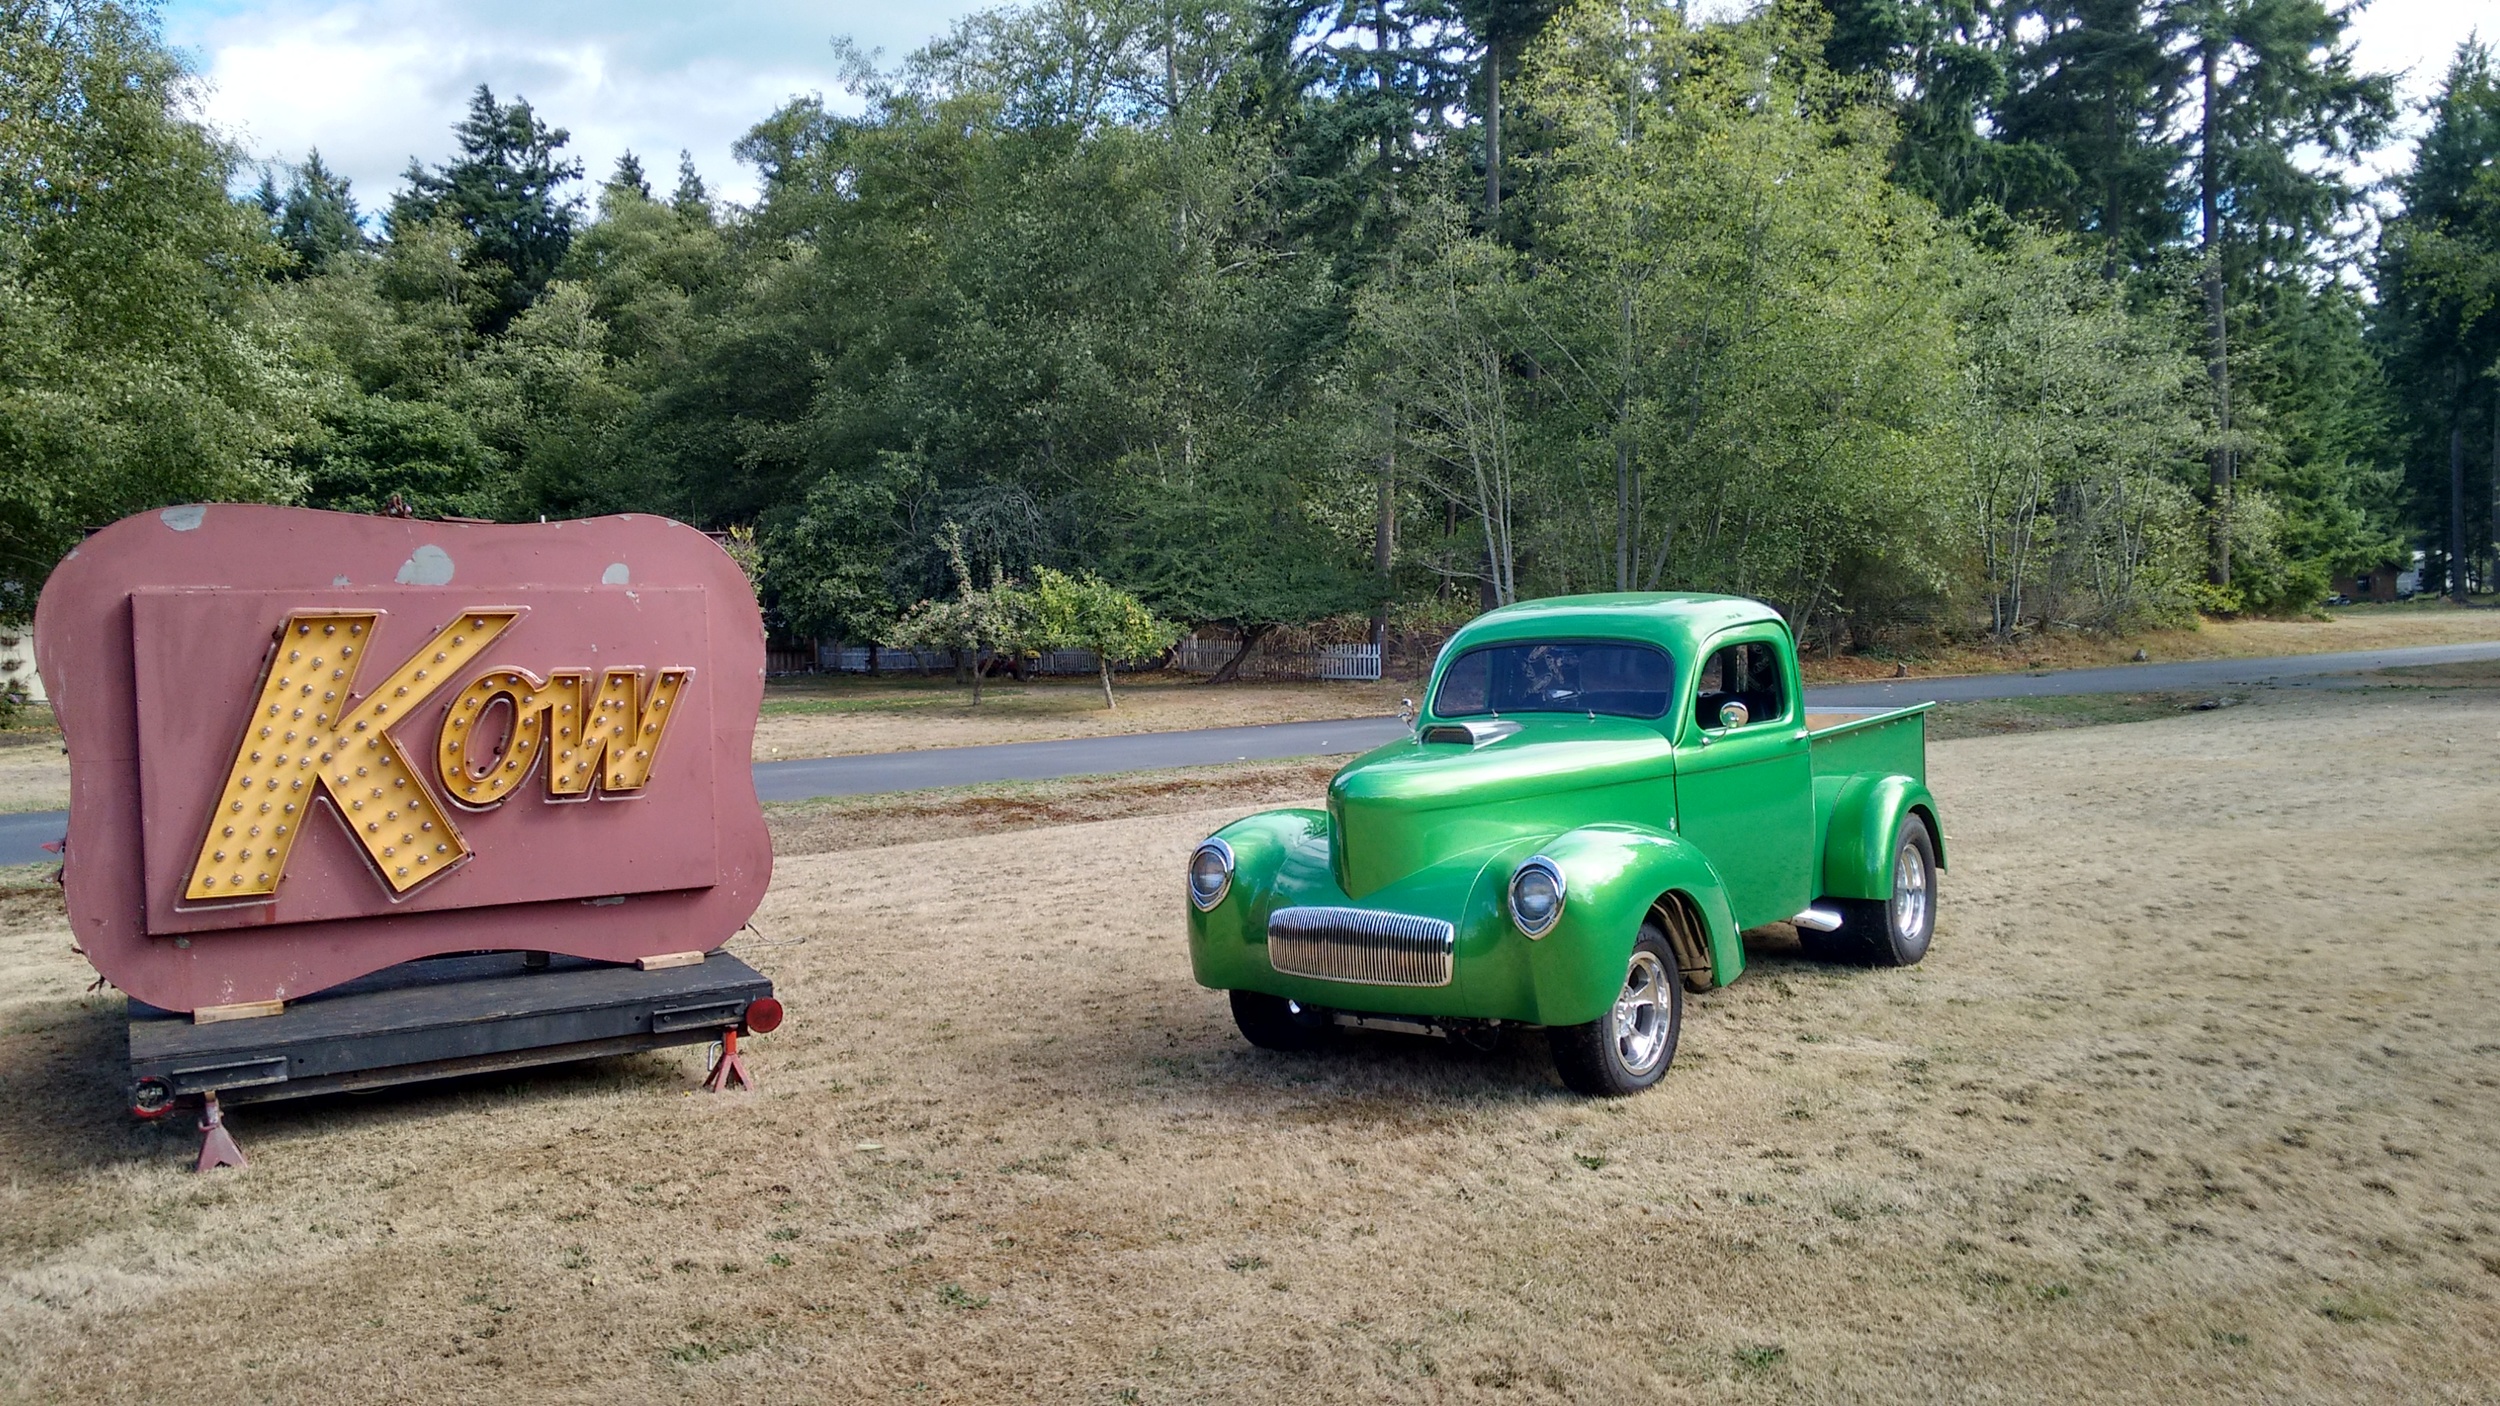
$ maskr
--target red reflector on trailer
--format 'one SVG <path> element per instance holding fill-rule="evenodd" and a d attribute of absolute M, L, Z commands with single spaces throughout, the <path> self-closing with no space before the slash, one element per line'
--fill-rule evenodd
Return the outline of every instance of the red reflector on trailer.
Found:
<path fill-rule="evenodd" d="M 776 998 L 764 997 L 751 1002 L 746 1009 L 742 1026 L 748 1033 L 757 1034 L 770 1033 L 782 1023 L 784 1013 L 782 1005 Z"/>

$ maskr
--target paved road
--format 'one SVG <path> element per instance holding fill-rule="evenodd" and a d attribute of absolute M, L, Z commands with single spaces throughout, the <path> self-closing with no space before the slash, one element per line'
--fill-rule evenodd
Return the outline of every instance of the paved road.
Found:
<path fill-rule="evenodd" d="M 782 801 L 1015 780 L 1029 780 L 1364 751 L 1400 736 L 1404 727 L 1395 717 L 1383 717 L 941 749 L 761 763 L 754 767 L 758 793 L 766 801 Z M 1810 705 L 1848 707 L 2124 692 L 2182 691 L 2305 679 L 2394 667 L 2500 659 L 2500 641 L 2259 659 L 2189 661 L 2043 673 L 1978 675 L 1809 688 Z M 39 846 L 62 837 L 66 812 L 0 815 L 0 864 L 32 863 L 50 858 Z"/>
<path fill-rule="evenodd" d="M 1401 735 L 1405 726 L 1393 716 L 968 747 L 760 763 L 754 768 L 759 796 L 768 802 L 1013 780 L 1028 780 L 1365 751 Z"/>
<path fill-rule="evenodd" d="M 58 857 L 43 850 L 42 845 L 63 840 L 67 825 L 67 811 L 0 815 L 0 864 L 22 864 L 40 862 Z"/>

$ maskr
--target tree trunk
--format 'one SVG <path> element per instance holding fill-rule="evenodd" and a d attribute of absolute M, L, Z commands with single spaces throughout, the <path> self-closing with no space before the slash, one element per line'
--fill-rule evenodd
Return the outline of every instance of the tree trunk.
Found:
<path fill-rule="evenodd" d="M 1381 579 L 1383 598 L 1373 617 L 1371 633 L 1374 644 L 1384 644 L 1388 613 L 1388 586 L 1394 563 L 1395 537 L 1395 482 L 1397 430 L 1397 406 L 1390 402 L 1382 407 L 1385 429 L 1375 528 L 1374 566 Z M 1392 87 L 1388 45 L 1389 6 L 1384 0 L 1375 7 L 1374 19 L 1378 90 L 1385 101 Z M 1378 137 L 1383 229 L 1394 229 L 1396 185 L 1391 167 L 1392 144 L 1385 129 Z M 1209 682 L 1230 681 L 1255 639 L 1245 635 L 1244 648 Z M 1388 285 L 1396 287 L 1398 262 L 1392 238 Z"/>
<path fill-rule="evenodd" d="M 1277 627 L 1273 623 L 1245 627 L 1239 650 L 1207 681 L 1211 685 L 1225 684 L 1237 681 L 1244 663 L 1260 642 Z"/>
<path fill-rule="evenodd" d="M 1619 372 L 1614 438 L 1617 507 L 1616 562 L 1616 591 L 1633 590 L 1633 490 L 1630 459 L 1629 404 L 1632 385 L 1632 331 L 1633 297 L 1628 287 L 1623 295 L 1621 312 L 1622 362 Z"/>
<path fill-rule="evenodd" d="M 2459 605 L 2466 603 L 2469 589 L 2466 572 L 2466 535 L 2464 518 L 2463 417 L 2461 409 L 2452 418 L 2450 454 L 2450 494 L 2448 571 L 2450 594 Z"/>
<path fill-rule="evenodd" d="M 2208 16 L 2206 32 L 2199 39 L 2202 92 L 2199 169 L 2203 278 L 2208 324 L 2208 364 L 2218 436 L 2209 459 L 2212 546 L 2211 579 L 2216 586 L 2228 587 L 2231 580 L 2231 523 L 2234 465 L 2229 443 L 2231 420 L 2225 287 L 2220 229 L 2219 155 L 2216 149 L 2219 121 L 2218 47 L 2221 41 Z"/>
<path fill-rule="evenodd" d="M 1112 664 L 1107 653 L 1098 652 L 1098 662 L 1102 687 L 1107 711 L 1116 709 L 1112 688 Z"/>
<path fill-rule="evenodd" d="M 1381 602 L 1374 612 L 1371 625 L 1371 644 L 1383 647 L 1388 619 L 1388 602 L 1394 564 L 1396 525 L 1395 483 L 1397 418 L 1395 405 L 1383 405 L 1385 436 L 1378 483 L 1373 564 L 1380 581 Z"/>
<path fill-rule="evenodd" d="M 867 674 L 872 679 L 880 677 L 881 671 L 881 646 L 873 640 L 867 645 Z"/>
<path fill-rule="evenodd" d="M 1498 43 L 1487 42 L 1486 66 L 1485 156 L 1486 162 L 1485 221 L 1487 232 L 1492 230 L 1498 218 L 1502 192 L 1501 173 L 1501 55 Z"/>

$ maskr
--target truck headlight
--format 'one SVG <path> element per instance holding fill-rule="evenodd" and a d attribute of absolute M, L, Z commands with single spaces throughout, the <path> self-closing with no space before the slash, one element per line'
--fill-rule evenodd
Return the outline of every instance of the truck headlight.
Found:
<path fill-rule="evenodd" d="M 1201 912 L 1210 910 L 1222 900 L 1229 888 L 1235 866 L 1235 857 L 1228 844 L 1219 838 L 1208 838 L 1195 851 L 1189 866 L 1188 883 L 1192 903 Z"/>
<path fill-rule="evenodd" d="M 1509 888 L 1509 909 L 1515 924 L 1524 935 L 1532 939 L 1544 936 L 1558 921 L 1565 899 L 1564 879 L 1558 867 L 1549 859 L 1540 855 L 1524 861 L 1514 873 Z"/>

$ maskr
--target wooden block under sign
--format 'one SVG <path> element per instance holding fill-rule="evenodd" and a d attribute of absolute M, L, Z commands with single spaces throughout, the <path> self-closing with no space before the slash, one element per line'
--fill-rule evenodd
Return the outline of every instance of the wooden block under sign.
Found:
<path fill-rule="evenodd" d="M 640 958 L 637 962 L 639 968 L 645 971 L 699 965 L 705 961 L 707 955 L 700 950 L 662 954 Z"/>
<path fill-rule="evenodd" d="M 286 1004 L 282 999 L 199 1007 L 194 1010 L 194 1022 L 198 1025 L 279 1015 Z"/>

